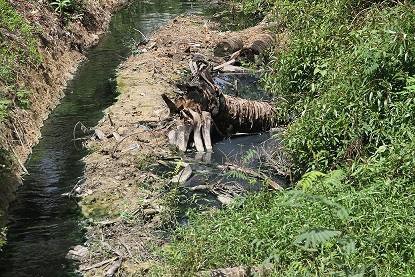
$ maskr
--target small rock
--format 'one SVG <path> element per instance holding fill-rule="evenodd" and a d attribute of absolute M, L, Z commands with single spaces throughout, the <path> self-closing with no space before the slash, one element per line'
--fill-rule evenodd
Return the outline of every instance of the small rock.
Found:
<path fill-rule="evenodd" d="M 95 129 L 95 134 L 96 138 L 98 138 L 99 140 L 103 140 L 107 137 L 106 136 L 101 130 L 97 129 Z"/>
<path fill-rule="evenodd" d="M 114 137 L 116 141 L 121 141 L 122 138 L 121 137 L 117 132 L 113 132 L 113 137 Z"/>
<path fill-rule="evenodd" d="M 150 128 L 144 125 L 138 125 L 137 128 L 145 131 L 149 131 L 150 129 Z"/>
<path fill-rule="evenodd" d="M 220 202 L 224 205 L 228 205 L 231 204 L 231 203 L 233 199 L 230 197 L 223 195 L 219 195 L 217 198 L 219 202 Z"/>
<path fill-rule="evenodd" d="M 66 258 L 69 259 L 73 260 L 80 261 L 88 257 L 89 251 L 87 247 L 81 245 L 77 245 L 67 253 Z"/>
<path fill-rule="evenodd" d="M 143 212 L 144 215 L 150 217 L 155 215 L 159 213 L 159 210 L 151 208 L 147 208 L 149 209 L 144 209 Z"/>
<path fill-rule="evenodd" d="M 140 148 L 140 145 L 136 143 L 132 144 L 128 147 L 129 152 L 130 151 L 135 150 Z"/>

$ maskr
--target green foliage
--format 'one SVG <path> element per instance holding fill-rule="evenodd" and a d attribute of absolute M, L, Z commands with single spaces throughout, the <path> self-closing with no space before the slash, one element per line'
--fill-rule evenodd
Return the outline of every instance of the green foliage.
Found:
<path fill-rule="evenodd" d="M 79 4 L 74 0 L 57 0 L 50 3 L 50 4 L 55 10 L 57 12 L 62 16 L 64 16 L 66 17 L 75 12 L 77 8 L 77 4 Z"/>
<path fill-rule="evenodd" d="M 415 10 L 412 4 L 394 4 L 390 1 L 385 1 L 380 4 L 364 5 L 360 2 L 346 0 L 332 1 L 308 1 L 304 0 L 289 4 L 285 1 L 278 1 L 279 14 L 291 33 L 289 49 L 273 59 L 269 72 L 264 79 L 265 86 L 283 101 L 276 102 L 281 121 L 296 120 L 289 128 L 285 138 L 286 146 L 294 158 L 297 176 L 310 170 L 329 170 L 345 162 L 354 160 L 373 154 L 379 146 L 389 143 L 393 138 L 398 123 L 405 119 L 394 111 L 402 101 L 411 103 L 411 95 L 404 88 L 409 77 L 415 74 L 415 28 L 412 23 L 415 19 Z M 413 106 L 407 104 L 406 109 L 400 106 L 400 112 L 410 116 L 413 112 Z"/>
<path fill-rule="evenodd" d="M 29 107 L 29 92 L 24 89 L 24 84 L 20 84 L 17 79 L 23 69 L 28 66 L 35 67 L 41 63 L 42 58 L 38 50 L 38 40 L 35 35 L 36 30 L 12 7 L 7 0 L 0 0 L 0 88 L 0 122 L 8 116 L 9 109 L 15 105 L 25 108 Z"/>
<path fill-rule="evenodd" d="M 0 99 L 0 122 L 5 119 L 8 115 L 8 109 L 11 103 L 11 101 L 6 99 Z"/>
<path fill-rule="evenodd" d="M 274 276 L 414 276 L 415 222 L 415 171 L 415 124 L 415 29 L 415 8 L 411 1 L 295 0 L 276 0 L 274 6 L 278 21 L 289 31 L 290 42 L 287 49 L 273 58 L 263 79 L 266 87 L 274 93 L 278 100 L 276 104 L 281 121 L 291 123 L 284 137 L 285 145 L 293 158 L 296 175 L 304 177 L 290 190 L 272 194 L 264 192 L 246 197 L 227 209 L 192 216 L 189 226 L 179 229 L 172 244 L 165 248 L 166 270 L 177 276 L 192 276 L 202 270 L 243 265 L 271 264 Z"/>
<path fill-rule="evenodd" d="M 19 106 L 25 109 L 29 108 L 30 104 L 29 97 L 29 92 L 25 90 L 21 89 L 16 92 L 17 102 Z"/>
<path fill-rule="evenodd" d="M 220 23 L 220 28 L 223 30 L 235 30 L 244 29 L 255 25 L 259 23 L 264 17 L 266 13 L 272 6 L 272 0 L 233 0 L 231 1 L 225 1 L 216 6 L 214 5 L 208 5 L 207 13 L 213 15 L 213 18 L 217 19 Z"/>
<path fill-rule="evenodd" d="M 272 2 L 274 1 L 268 0 L 244 0 L 238 2 L 242 2 L 242 12 L 246 15 L 264 15 L 272 6 Z"/>
<path fill-rule="evenodd" d="M 371 158 L 372 166 L 360 165 L 351 174 L 362 181 L 358 183 L 349 183 L 345 177 L 344 172 L 337 171 L 318 178 L 306 193 L 299 187 L 283 193 L 262 193 L 248 197 L 230 208 L 201 215 L 193 215 L 190 226 L 184 227 L 178 231 L 173 243 L 165 249 L 165 256 L 170 267 L 166 269 L 176 276 L 193 276 L 198 271 L 244 264 L 252 266 L 271 263 L 275 276 L 349 276 L 355 274 L 386 276 L 411 276 L 415 273 L 414 268 L 415 231 L 412 227 L 415 222 L 415 214 L 413 188 L 414 179 L 390 181 L 387 177 L 393 169 L 383 163 L 392 158 L 384 156 L 387 151 Z M 368 174 L 376 163 L 382 163 L 377 166 L 384 173 L 379 176 L 379 172 Z M 368 184 L 363 180 L 363 176 L 367 176 Z M 372 174 L 378 175 L 379 179 L 371 177 Z"/>
<path fill-rule="evenodd" d="M 147 171 L 148 170 L 153 166 L 155 161 L 156 161 L 156 156 L 151 154 L 143 154 L 139 156 L 136 156 L 135 161 L 136 168 L 143 171 Z"/>

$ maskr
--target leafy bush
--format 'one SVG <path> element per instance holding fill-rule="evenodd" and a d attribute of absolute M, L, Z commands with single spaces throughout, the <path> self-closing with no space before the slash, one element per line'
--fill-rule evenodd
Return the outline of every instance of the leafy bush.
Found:
<path fill-rule="evenodd" d="M 348 1 L 319 1 L 314 5 L 304 1 L 296 1 L 297 6 L 300 2 L 302 9 L 295 5 L 282 11 L 288 17 L 299 18 L 299 10 L 305 10 L 304 25 L 308 27 L 300 31 L 295 30 L 290 45 L 290 50 L 275 58 L 271 66 L 277 74 L 268 74 L 264 80 L 266 87 L 275 93 L 281 101 L 276 104 L 281 118 L 286 121 L 295 120 L 287 132 L 286 145 L 295 160 L 298 175 L 312 169 L 329 170 L 346 161 L 372 154 L 379 146 L 390 141 L 394 133 L 385 131 L 392 127 L 390 113 L 396 102 L 402 101 L 400 94 L 409 76 L 415 74 L 415 27 L 412 23 L 415 19 L 415 10 L 413 4 L 400 4 L 380 8 L 376 5 L 358 19 L 340 8 L 344 6 L 355 13 L 356 4 L 351 5 Z M 300 23 L 294 20 L 286 25 L 298 28 Z"/>

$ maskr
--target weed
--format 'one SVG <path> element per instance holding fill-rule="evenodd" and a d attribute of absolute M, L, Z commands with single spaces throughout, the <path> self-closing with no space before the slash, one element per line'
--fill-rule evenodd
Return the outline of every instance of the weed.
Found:
<path fill-rule="evenodd" d="M 136 156 L 135 162 L 137 169 L 139 169 L 141 171 L 145 171 L 149 170 L 156 160 L 156 158 L 154 155 L 148 154 L 142 154 L 144 155 Z"/>
<path fill-rule="evenodd" d="M 84 7 L 83 6 L 81 1 L 73 0 L 57 0 L 50 3 L 50 5 L 54 8 L 55 12 L 59 13 L 62 18 L 62 19 L 66 20 L 70 18 L 71 17 L 77 18 L 75 15 L 82 12 Z"/>
<path fill-rule="evenodd" d="M 3 227 L 0 232 L 0 250 L 7 242 L 7 228 L 5 227 Z"/>

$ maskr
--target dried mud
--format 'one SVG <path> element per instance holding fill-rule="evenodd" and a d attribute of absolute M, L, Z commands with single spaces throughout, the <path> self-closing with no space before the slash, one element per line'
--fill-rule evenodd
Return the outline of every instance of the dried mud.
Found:
<path fill-rule="evenodd" d="M 215 26 L 202 17 L 193 16 L 176 18 L 157 32 L 145 46 L 141 48 L 142 53 L 131 57 L 120 66 L 117 81 L 120 94 L 117 102 L 106 111 L 106 115 L 97 127 L 110 139 L 89 141 L 88 146 L 92 153 L 85 158 L 86 166 L 85 176 L 86 180 L 82 186 L 81 205 L 83 213 L 90 219 L 87 233 L 89 252 L 88 257 L 83 260 L 80 269 L 86 276 L 101 276 L 112 264 L 83 271 L 90 266 L 110 258 L 119 256 L 123 258 L 119 276 L 140 276 L 146 272 L 153 263 L 157 263 L 157 258 L 151 250 L 155 246 L 159 246 L 165 243 L 163 226 L 168 224 L 170 212 L 166 206 L 163 191 L 169 181 L 149 169 L 149 165 L 160 162 L 177 154 L 167 144 L 165 128 L 160 123 L 170 114 L 161 97 L 162 94 L 173 95 L 177 89 L 175 85 L 186 73 L 189 61 L 194 53 L 202 54 L 214 63 L 223 62 L 213 58 L 213 47 L 221 37 Z M 116 140 L 117 134 L 121 137 Z"/>

